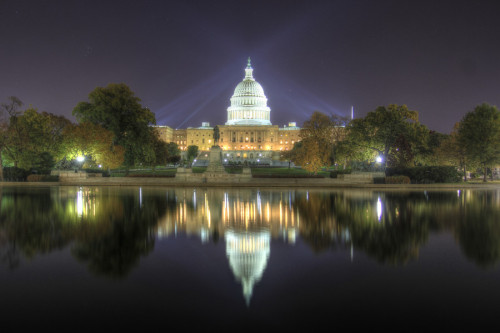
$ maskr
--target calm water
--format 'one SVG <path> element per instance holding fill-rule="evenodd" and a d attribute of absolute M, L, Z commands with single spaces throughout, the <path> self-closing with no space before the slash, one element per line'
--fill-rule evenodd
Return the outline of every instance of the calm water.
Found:
<path fill-rule="evenodd" d="M 478 328 L 497 322 L 500 297 L 500 191 L 419 191 L 411 192 L 239 189 L 203 189 L 80 187 L 12 188 L 4 187 L 0 189 L 0 331 L 47 327 L 56 329 L 85 330 L 103 327 L 125 328 L 138 327 L 143 330 L 168 331 L 174 326 L 188 328 L 195 327 L 221 331 L 248 328 L 304 329 L 327 324 L 330 330 L 367 325 L 389 329 L 465 328 Z"/>

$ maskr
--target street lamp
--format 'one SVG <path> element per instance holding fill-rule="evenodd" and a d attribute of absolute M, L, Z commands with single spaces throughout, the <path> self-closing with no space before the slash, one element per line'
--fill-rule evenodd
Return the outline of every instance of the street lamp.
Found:
<path fill-rule="evenodd" d="M 83 156 L 77 156 L 76 159 L 79 164 L 79 167 L 77 164 L 77 169 L 75 169 L 75 173 L 77 172 L 78 168 L 82 169 L 81 168 L 83 164 L 84 159 L 85 161 L 85 157 Z"/>

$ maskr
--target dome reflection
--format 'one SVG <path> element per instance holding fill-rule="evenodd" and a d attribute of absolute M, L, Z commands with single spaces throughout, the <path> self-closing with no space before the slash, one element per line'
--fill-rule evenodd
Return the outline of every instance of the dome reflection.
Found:
<path fill-rule="evenodd" d="M 231 269 L 236 278 L 242 284 L 243 294 L 248 307 L 253 291 L 254 285 L 261 279 L 268 262 L 270 251 L 270 242 L 271 236 L 269 230 L 255 231 L 242 231 L 228 230 L 225 235 L 226 249 L 226 254 L 228 258 Z"/>

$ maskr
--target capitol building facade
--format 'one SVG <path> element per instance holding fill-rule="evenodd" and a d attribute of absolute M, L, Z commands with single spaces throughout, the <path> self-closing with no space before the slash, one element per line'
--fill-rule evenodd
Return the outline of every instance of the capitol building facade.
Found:
<path fill-rule="evenodd" d="M 300 129 L 295 122 L 291 122 L 286 126 L 280 127 L 271 123 L 271 110 L 267 105 L 267 98 L 262 87 L 253 77 L 253 70 L 249 57 L 244 78 L 236 87 L 230 101 L 230 105 L 227 110 L 227 122 L 223 125 L 218 125 L 220 136 L 218 144 L 222 149 L 225 163 L 239 163 L 278 164 L 281 151 L 291 150 L 295 142 L 300 141 Z M 167 142 L 175 142 L 184 153 L 190 145 L 197 145 L 202 159 L 214 144 L 213 134 L 214 129 L 209 122 L 203 122 L 201 127 L 182 129 L 176 129 L 166 126 L 156 126 L 161 138 Z"/>

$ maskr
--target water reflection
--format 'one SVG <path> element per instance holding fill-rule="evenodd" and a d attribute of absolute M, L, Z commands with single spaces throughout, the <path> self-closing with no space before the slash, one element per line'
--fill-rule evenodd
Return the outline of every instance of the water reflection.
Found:
<path fill-rule="evenodd" d="M 203 189 L 80 187 L 13 188 L 5 187 L 0 189 L 0 255 L 3 263 L 13 269 L 22 265 L 23 260 L 70 246 L 72 255 L 95 274 L 118 278 L 125 276 L 139 263 L 141 257 L 153 251 L 156 239 L 163 239 L 183 234 L 197 236 L 203 244 L 225 240 L 229 266 L 236 278 L 242 285 L 244 297 L 249 303 L 255 284 L 263 277 L 271 252 L 271 238 L 292 245 L 301 240 L 317 253 L 343 248 L 354 254 L 360 251 L 382 264 L 403 265 L 418 258 L 420 249 L 427 243 L 431 232 L 447 232 L 454 236 L 466 257 L 481 267 L 496 266 L 500 260 L 500 192 L 470 190 L 437 192 L 431 191 L 409 192 L 234 189 L 223 190 L 213 188 Z"/>
<path fill-rule="evenodd" d="M 225 235 L 226 248 L 226 252 L 231 269 L 236 278 L 242 284 L 243 290 L 243 294 L 248 307 L 253 291 L 254 285 L 261 279 L 267 264 L 270 253 L 270 231 L 264 229 L 260 231 L 242 231 L 228 230 Z"/>

